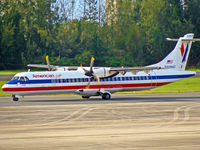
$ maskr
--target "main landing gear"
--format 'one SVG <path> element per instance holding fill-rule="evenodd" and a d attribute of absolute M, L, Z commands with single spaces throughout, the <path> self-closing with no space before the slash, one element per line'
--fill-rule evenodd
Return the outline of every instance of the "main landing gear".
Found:
<path fill-rule="evenodd" d="M 12 95 L 13 102 L 14 101 L 18 101 L 20 99 L 14 95 Z"/>
<path fill-rule="evenodd" d="M 103 93 L 102 95 L 102 99 L 108 100 L 111 99 L 111 94 L 106 92 L 107 93 Z"/>
<path fill-rule="evenodd" d="M 107 92 L 103 92 L 105 93 L 99 93 L 99 95 L 94 95 L 97 96 L 102 96 L 102 99 L 107 100 L 111 99 L 111 93 Z M 91 97 L 87 95 L 82 95 L 82 98 L 85 99 L 89 99 Z"/>

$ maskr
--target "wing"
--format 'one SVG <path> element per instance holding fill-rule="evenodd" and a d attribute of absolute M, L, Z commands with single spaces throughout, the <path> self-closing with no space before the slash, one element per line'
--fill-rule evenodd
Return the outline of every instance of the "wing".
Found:
<path fill-rule="evenodd" d="M 26 65 L 29 67 L 40 68 L 49 69 L 49 67 L 51 71 L 53 71 L 64 68 L 63 70 L 74 71 L 78 69 L 80 67 L 78 66 L 62 66 L 48 65 L 34 64 L 30 64 Z"/>
<path fill-rule="evenodd" d="M 50 68 L 50 70 L 55 70 L 60 66 L 49 65 L 51 66 L 47 65 L 33 64 L 29 64 L 26 66 L 30 67 L 39 68 L 45 68 L 46 69 Z"/>
<path fill-rule="evenodd" d="M 157 69 L 155 70 L 164 69 L 166 68 L 156 67 L 112 67 L 109 69 L 109 73 L 112 74 L 117 72 L 122 74 L 123 75 L 127 72 L 132 72 L 130 73 L 136 74 L 137 72 L 144 71 L 146 73 L 148 73 L 152 70 Z"/>

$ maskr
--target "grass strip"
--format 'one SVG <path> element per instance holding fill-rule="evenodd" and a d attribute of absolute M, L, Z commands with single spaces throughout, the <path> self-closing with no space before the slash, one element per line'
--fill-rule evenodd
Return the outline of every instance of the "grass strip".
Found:
<path fill-rule="evenodd" d="M 7 81 L 0 81 L 0 96 L 11 96 L 11 94 L 6 94 L 8 93 L 3 92 L 1 88 Z"/>
<path fill-rule="evenodd" d="M 12 74 L 16 74 L 22 72 L 27 72 L 27 70 L 0 70 L 0 74 L 3 75 Z"/>

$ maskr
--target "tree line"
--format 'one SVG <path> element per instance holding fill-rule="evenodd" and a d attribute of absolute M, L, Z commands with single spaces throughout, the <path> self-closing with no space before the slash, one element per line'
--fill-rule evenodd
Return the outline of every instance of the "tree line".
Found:
<path fill-rule="evenodd" d="M 199 9 L 200 5 L 200 0 L 185 0 L 184 6 L 180 0 L 107 0 L 105 1 L 99 0 L 20 0 L 0 0 L 0 69 L 24 69 L 28 63 L 40 63 L 45 64 L 45 55 L 49 56 L 51 64 L 72 66 L 81 64 L 88 67 L 91 56 L 95 56 L 95 66 L 140 66 L 158 62 L 168 54 L 174 47 L 175 43 L 166 41 L 165 38 L 168 37 L 177 38 L 187 33 L 194 33 L 196 37 L 200 37 L 200 13 Z M 189 66 L 194 67 L 200 67 L 200 44 L 196 43 L 192 46 L 189 62 Z"/>

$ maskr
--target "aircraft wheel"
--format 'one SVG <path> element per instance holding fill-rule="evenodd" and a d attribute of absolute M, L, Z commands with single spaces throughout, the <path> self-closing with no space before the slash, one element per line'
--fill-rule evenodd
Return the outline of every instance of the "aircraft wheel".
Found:
<path fill-rule="evenodd" d="M 91 97 L 89 96 L 82 96 L 83 99 L 89 99 Z"/>
<path fill-rule="evenodd" d="M 107 100 L 110 99 L 111 99 L 111 94 L 109 93 L 103 93 L 102 98 L 103 99 Z"/>
<path fill-rule="evenodd" d="M 20 99 L 16 97 L 15 96 L 15 95 L 12 95 L 13 101 L 18 101 Z"/>

